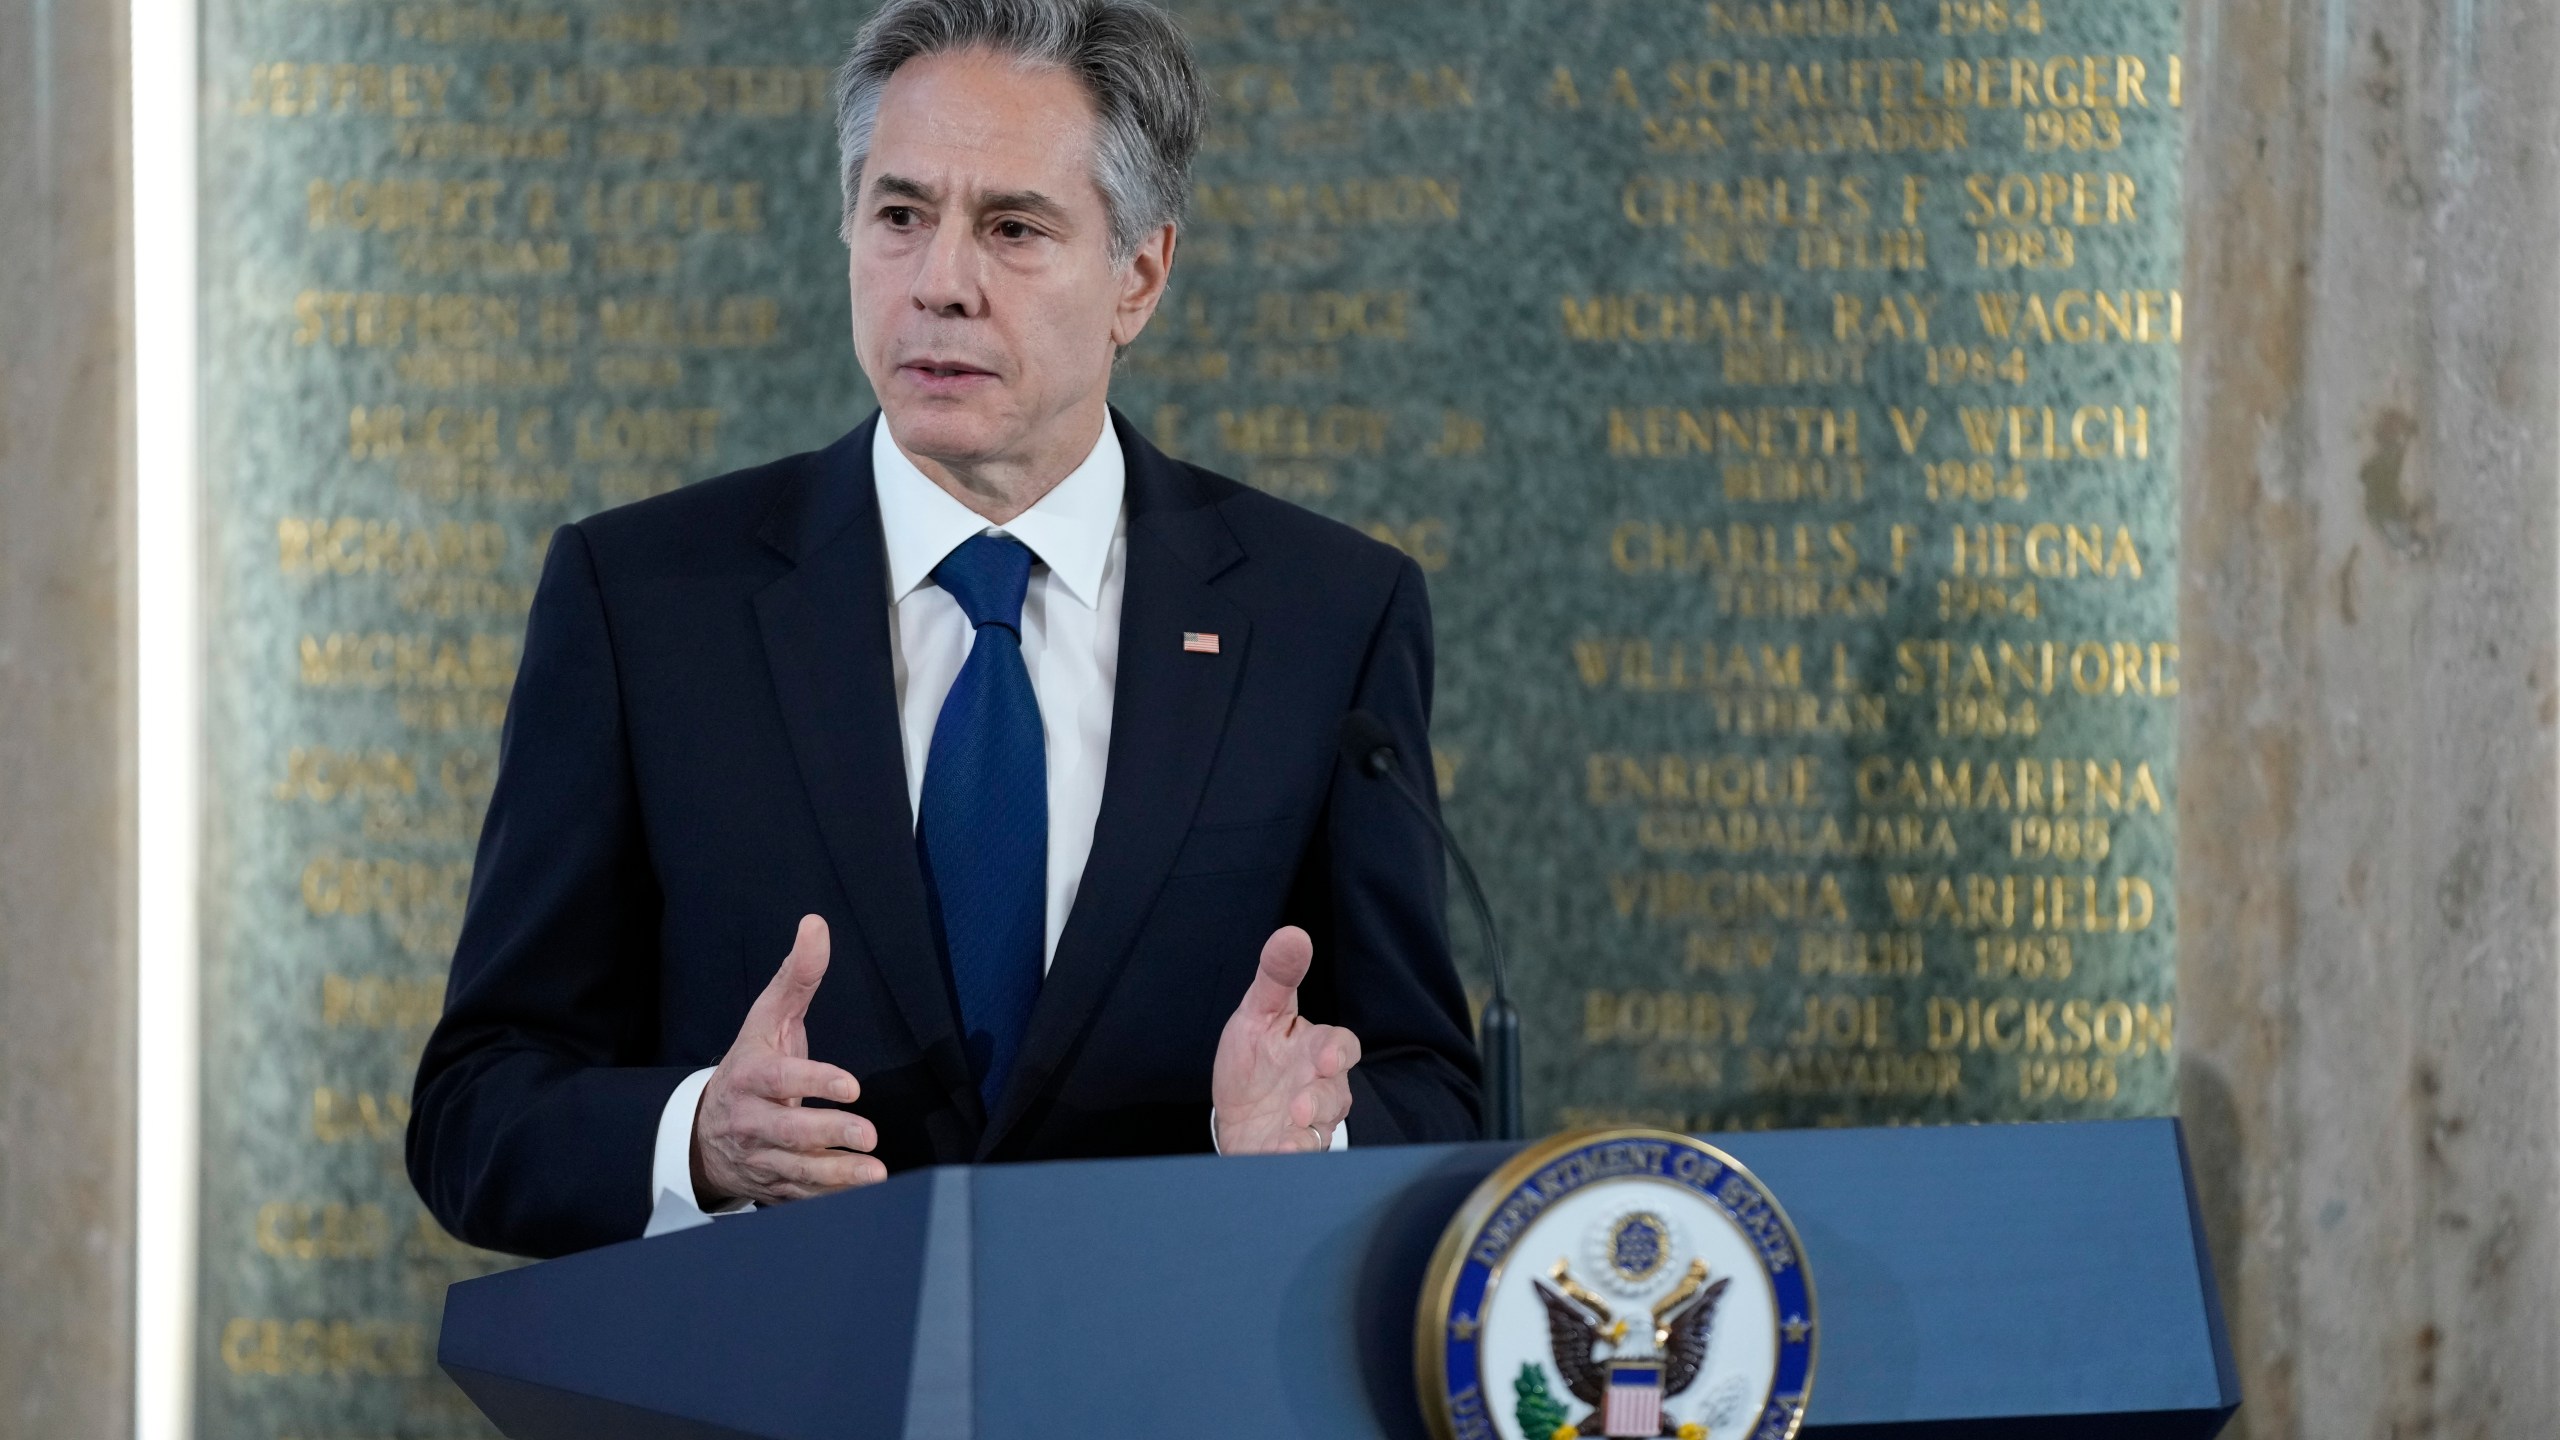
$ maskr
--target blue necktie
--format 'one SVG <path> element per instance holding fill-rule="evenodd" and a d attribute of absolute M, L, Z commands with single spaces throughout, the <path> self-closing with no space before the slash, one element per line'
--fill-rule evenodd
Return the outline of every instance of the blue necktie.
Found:
<path fill-rule="evenodd" d="M 982 534 L 958 546 L 932 573 L 976 627 L 974 644 L 940 711 L 930 742 L 916 838 L 928 897 L 959 1002 L 971 1067 L 991 1113 L 1021 1046 L 1042 981 L 1048 827 L 1044 735 L 1040 713 L 1021 650 L 1020 618 L 1034 555 L 1016 539 Z"/>

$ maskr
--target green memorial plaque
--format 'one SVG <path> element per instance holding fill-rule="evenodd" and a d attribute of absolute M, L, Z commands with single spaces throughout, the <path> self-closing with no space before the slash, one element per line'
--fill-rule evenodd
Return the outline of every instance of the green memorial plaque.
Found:
<path fill-rule="evenodd" d="M 1391 6 L 1244 4 L 1183 9 L 1217 99 L 1166 309 L 1124 362 L 1114 399 L 1165 446 L 1403 547 L 1429 573 L 1440 641 L 1436 760 L 1449 821 L 1471 842 L 1507 928 L 1524 1012 L 1532 1126 L 1633 1119 L 1684 1129 L 2101 1116 L 2171 1110 L 2180 92 L 2174 3 L 1658 3 L 1435 0 Z M 591 511 L 835 437 L 869 409 L 847 340 L 826 72 L 868 8 L 768 0 L 551 7 L 220 0 L 207 6 L 204 253 L 211 636 L 200 1423 L 208 1438 L 485 1435 L 431 1363 L 442 1285 L 502 1262 L 444 1238 L 409 1193 L 399 1155 L 411 1069 L 441 995 L 530 590 L 550 528 Z"/>

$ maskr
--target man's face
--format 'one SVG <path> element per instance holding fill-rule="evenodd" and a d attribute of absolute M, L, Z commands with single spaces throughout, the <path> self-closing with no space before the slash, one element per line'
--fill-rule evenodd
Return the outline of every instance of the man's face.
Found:
<path fill-rule="evenodd" d="M 1161 295 L 1172 244 L 1172 227 L 1163 227 L 1125 267 L 1111 260 L 1106 206 L 1093 174 L 1094 109 L 1080 81 L 1057 66 L 1028 67 L 973 49 L 926 57 L 902 65 L 884 89 L 851 229 L 849 279 L 857 356 L 903 449 L 957 470 L 1059 470 L 1028 478 L 1053 482 L 1083 456 L 1098 426 L 1115 346 L 1136 338 Z"/>

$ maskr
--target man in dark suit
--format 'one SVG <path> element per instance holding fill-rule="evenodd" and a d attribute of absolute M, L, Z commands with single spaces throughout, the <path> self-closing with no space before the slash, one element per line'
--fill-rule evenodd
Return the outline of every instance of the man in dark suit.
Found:
<path fill-rule="evenodd" d="M 709 1214 L 825 1193 L 928 1164 L 1197 1151 L 1266 1153 L 1473 1137 L 1478 1124 L 1477 1068 L 1443 928 L 1441 854 L 1424 824 L 1336 756 L 1339 720 L 1355 707 L 1378 715 L 1426 792 L 1432 644 L 1423 580 L 1411 561 L 1353 531 L 1161 454 L 1105 404 L 1111 364 L 1162 298 L 1203 106 L 1195 69 L 1170 21 L 1136 0 L 895 0 L 863 31 L 838 85 L 855 347 L 883 410 L 834 445 L 593 517 L 557 533 L 538 589 L 446 1004 L 417 1078 L 407 1158 L 420 1195 L 453 1234 L 491 1248 L 546 1255 L 697 1223 Z"/>

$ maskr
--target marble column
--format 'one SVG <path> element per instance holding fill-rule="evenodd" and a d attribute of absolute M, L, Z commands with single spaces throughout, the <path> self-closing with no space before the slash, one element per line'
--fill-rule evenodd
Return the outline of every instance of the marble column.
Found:
<path fill-rule="evenodd" d="M 2560 985 L 2555 985 L 2555 519 L 2560 499 L 2555 106 L 2560 30 L 2539 0 L 2199 0 L 2190 15 L 2187 432 L 2181 618 L 2185 666 L 2180 833 L 2182 1095 L 2249 1398 L 2241 1431 L 2256 1440 L 2560 1435 Z"/>
<path fill-rule="evenodd" d="M 129 677 L 127 223 L 125 6 L 110 0 L 0 0 L 0 1298 L 0 1435 L 109 1437 L 131 1433 L 133 1100 Z"/>

